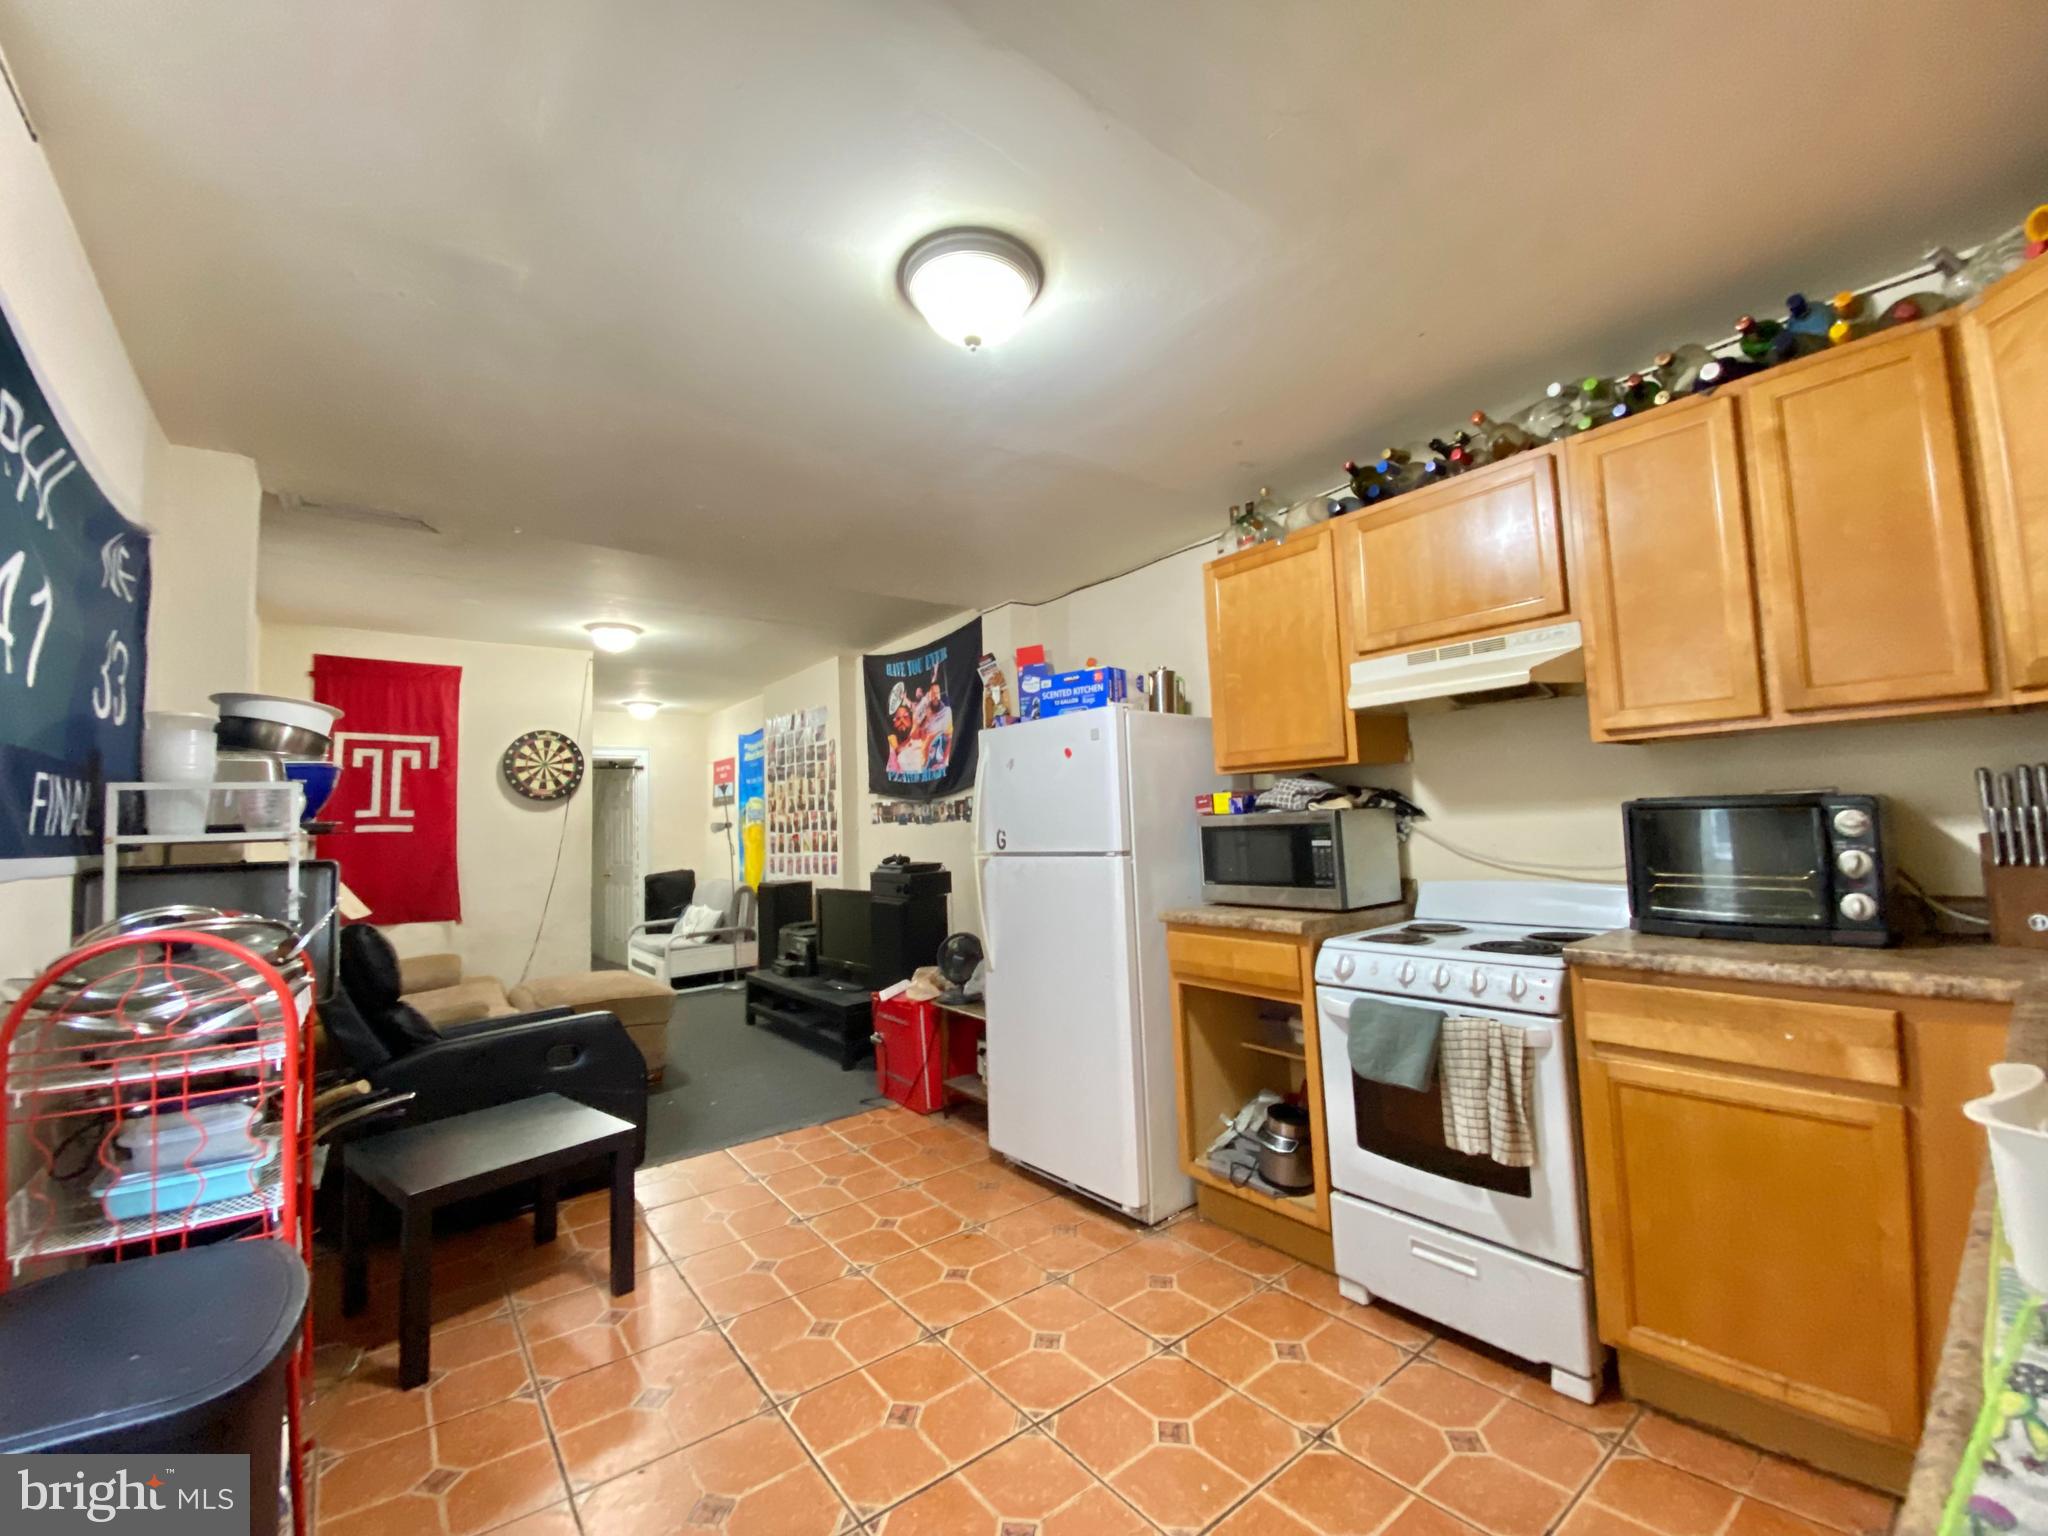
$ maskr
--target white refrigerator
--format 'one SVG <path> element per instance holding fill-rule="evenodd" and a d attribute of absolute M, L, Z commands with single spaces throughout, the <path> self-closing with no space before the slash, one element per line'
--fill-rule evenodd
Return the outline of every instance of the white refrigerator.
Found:
<path fill-rule="evenodd" d="M 975 822 L 987 974 L 988 1140 L 995 1151 L 1150 1224 L 1191 1204 L 1192 1184 L 1180 1167 L 1170 993 L 1161 912 L 1202 899 L 1195 796 L 1228 786 L 1214 768 L 1210 720 L 1112 706 L 985 732 L 981 737 Z"/>

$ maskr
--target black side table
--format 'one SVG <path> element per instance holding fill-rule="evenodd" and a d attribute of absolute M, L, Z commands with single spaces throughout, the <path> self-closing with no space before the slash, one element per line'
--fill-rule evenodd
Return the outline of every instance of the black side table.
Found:
<path fill-rule="evenodd" d="M 632 1226 L 636 1128 L 630 1122 L 553 1094 L 544 1094 L 350 1143 L 344 1149 L 343 1314 L 353 1317 L 367 1305 L 367 1226 L 369 1193 L 374 1190 L 398 1209 L 401 1218 L 400 1385 L 408 1389 L 425 1383 L 430 1367 L 431 1242 L 433 1214 L 440 1206 L 531 1179 L 538 1183 L 533 1229 L 536 1246 L 556 1239 L 558 1190 L 563 1175 L 608 1156 L 611 1166 L 610 1250 L 612 1294 L 625 1295 L 634 1289 Z"/>

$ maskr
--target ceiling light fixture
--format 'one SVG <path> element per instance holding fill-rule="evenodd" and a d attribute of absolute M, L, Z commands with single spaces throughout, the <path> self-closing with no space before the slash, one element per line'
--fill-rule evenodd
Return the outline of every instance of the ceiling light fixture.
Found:
<path fill-rule="evenodd" d="M 654 718 L 663 706 L 660 701 L 649 699 L 632 699 L 623 701 L 623 707 L 630 717 L 638 721 L 646 721 Z"/>
<path fill-rule="evenodd" d="M 938 335 L 971 351 L 1001 342 L 1013 334 L 1040 291 L 1043 273 L 1033 251 L 1009 235 L 986 229 L 952 229 L 936 233 L 916 243 L 903 258 L 899 280 L 905 296 Z"/>
<path fill-rule="evenodd" d="M 608 621 L 591 623 L 584 626 L 592 643 L 597 649 L 609 653 L 619 653 L 629 650 L 636 644 L 642 633 L 640 627 L 620 622 Z"/>

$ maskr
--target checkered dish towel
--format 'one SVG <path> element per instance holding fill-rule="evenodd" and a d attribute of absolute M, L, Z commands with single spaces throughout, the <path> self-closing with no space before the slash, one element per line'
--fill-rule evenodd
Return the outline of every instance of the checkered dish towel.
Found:
<path fill-rule="evenodd" d="M 1523 1026 L 1491 1018 L 1448 1016 L 1442 1020 L 1438 1069 L 1445 1143 L 1454 1151 L 1490 1158 L 1508 1167 L 1534 1167 L 1532 1084 L 1532 1051 Z"/>

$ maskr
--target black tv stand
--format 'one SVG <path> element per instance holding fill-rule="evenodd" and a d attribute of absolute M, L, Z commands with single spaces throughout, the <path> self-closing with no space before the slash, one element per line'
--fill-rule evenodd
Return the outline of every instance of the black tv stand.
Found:
<path fill-rule="evenodd" d="M 851 1070 L 872 1052 L 871 996 L 864 983 L 849 979 L 837 981 L 820 976 L 784 976 L 757 969 L 747 977 L 747 1020 L 750 1025 L 765 1021 L 836 1033 L 841 1070 Z"/>

